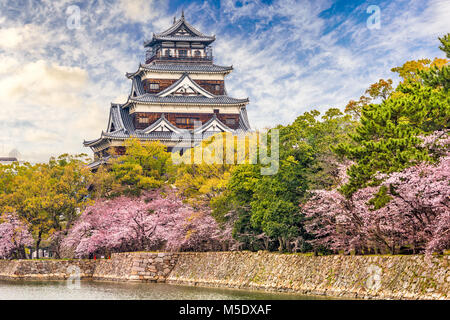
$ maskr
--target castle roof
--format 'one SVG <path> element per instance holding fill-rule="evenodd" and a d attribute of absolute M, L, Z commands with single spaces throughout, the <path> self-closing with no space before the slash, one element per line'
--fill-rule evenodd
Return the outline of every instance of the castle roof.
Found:
<path fill-rule="evenodd" d="M 174 24 L 169 29 L 157 34 L 153 34 L 152 40 L 145 42 L 145 47 L 149 47 L 147 64 L 141 64 L 135 73 L 125 73 L 132 83 L 127 102 L 123 104 L 111 104 L 107 128 L 103 131 L 98 139 L 83 142 L 84 146 L 91 148 L 99 159 L 92 163 L 90 167 L 95 168 L 109 161 L 109 147 L 123 146 L 123 142 L 130 138 L 136 138 L 142 141 L 158 141 L 171 146 L 186 142 L 190 146 L 190 141 L 196 143 L 213 135 L 223 132 L 238 134 L 247 132 L 251 130 L 245 105 L 249 102 L 248 98 L 238 99 L 228 96 L 223 84 L 221 95 L 216 95 L 203 87 L 215 85 L 219 82 L 211 82 L 202 86 L 190 77 L 195 75 L 195 79 L 222 79 L 233 70 L 233 66 L 221 66 L 213 64 L 212 54 L 209 45 L 215 40 L 215 36 L 210 36 L 202 33 L 186 21 L 183 14 L 179 20 L 174 20 Z M 180 106 L 179 110 L 187 111 L 191 120 L 196 118 L 190 115 L 199 113 L 199 107 L 207 112 L 208 121 L 193 129 L 183 129 L 177 127 L 178 121 L 172 120 L 172 116 L 178 116 L 170 105 Z M 178 43 L 174 46 L 174 42 L 192 42 L 189 47 L 205 49 L 205 58 L 201 52 L 202 57 L 171 57 L 169 53 L 166 58 L 159 57 L 161 47 L 174 48 L 188 47 L 186 43 L 182 44 Z M 166 87 L 165 81 L 160 81 L 161 90 L 147 90 L 143 78 L 167 79 L 180 78 Z M 139 114 L 141 112 L 153 114 L 157 112 L 160 117 L 143 129 L 137 129 L 135 125 L 140 127 L 144 123 L 138 119 L 145 117 Z M 216 114 L 216 108 L 228 110 L 234 114 L 232 129 L 221 120 L 228 122 L 229 117 Z M 155 105 L 159 107 L 146 107 L 138 105 Z M 136 120 L 134 114 L 129 112 L 138 112 Z M 171 122 L 165 117 L 170 114 Z M 164 113 L 166 109 L 172 112 Z"/>
<path fill-rule="evenodd" d="M 144 129 L 135 129 L 129 112 L 129 108 L 119 104 L 113 104 L 111 105 L 107 131 L 102 131 L 100 138 L 88 141 L 84 140 L 84 146 L 94 148 L 100 148 L 104 145 L 113 140 L 124 140 L 133 137 L 143 140 L 147 140 L 180 141 L 187 138 L 192 139 L 192 141 L 200 141 L 208 137 L 221 132 L 228 132 L 236 134 L 250 130 L 245 109 L 242 109 L 239 119 L 239 125 L 238 129 L 234 130 L 230 128 L 225 124 L 215 115 L 201 126 L 193 130 L 182 129 L 178 128 L 169 122 L 165 117 L 163 113 L 159 119 Z"/>
<path fill-rule="evenodd" d="M 215 95 L 207 91 L 201 87 L 194 81 L 190 77 L 186 71 L 180 79 L 164 90 L 156 94 L 147 93 L 144 91 L 141 79 L 139 75 L 135 75 L 132 79 L 132 89 L 127 102 L 123 106 L 127 106 L 131 103 L 135 102 L 145 104 L 155 104 L 162 105 L 166 104 L 189 105 L 244 105 L 249 102 L 249 98 L 239 99 L 230 97 L 227 95 Z M 177 89 L 184 89 L 186 94 L 178 93 Z"/>
<path fill-rule="evenodd" d="M 197 105 L 244 105 L 249 102 L 249 98 L 242 99 L 238 99 L 234 98 L 224 95 L 215 96 L 210 98 L 203 96 L 167 96 L 163 97 L 152 94 L 147 93 L 140 96 L 134 97 L 130 97 L 129 100 L 131 102 L 138 102 L 144 104 L 171 104 L 184 105 L 188 104 Z"/>
<path fill-rule="evenodd" d="M 198 42 L 202 42 L 211 43 L 215 40 L 215 36 L 209 36 L 199 31 L 185 20 L 183 13 L 180 19 L 174 22 L 174 24 L 168 29 L 162 32 L 157 34 L 153 34 L 152 40 L 144 42 L 144 46 L 147 47 L 153 46 L 156 43 L 163 41 L 177 41 Z"/>
<path fill-rule="evenodd" d="M 220 66 L 212 64 L 193 64 L 185 63 L 187 64 L 171 63 L 157 63 L 153 64 L 140 64 L 138 70 L 133 73 L 126 73 L 126 75 L 129 79 L 144 72 L 159 72 L 178 73 L 182 73 L 186 72 L 191 73 L 211 73 L 220 74 L 229 73 L 233 70 L 233 66 Z"/>

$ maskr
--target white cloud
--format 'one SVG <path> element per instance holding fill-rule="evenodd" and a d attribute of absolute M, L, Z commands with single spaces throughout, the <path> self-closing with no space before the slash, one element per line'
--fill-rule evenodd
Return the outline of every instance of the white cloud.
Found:
<path fill-rule="evenodd" d="M 84 88 L 87 84 L 87 72 L 77 67 L 70 67 L 60 66 L 53 64 L 51 65 L 41 59 L 15 68 L 15 72 L 3 73 L 0 83 L 0 101 L 7 103 L 15 102 L 35 104 L 42 107 L 48 107 L 58 109 L 70 107 L 78 107 L 81 102 L 81 94 Z"/>
<path fill-rule="evenodd" d="M 3 39 L 0 42 L 0 49 L 8 49 L 6 50 L 15 49 L 20 49 L 29 48 L 38 45 L 42 40 L 42 34 L 37 26 L 29 24 L 22 26 L 18 27 L 4 28 L 0 29 L 0 39 Z"/>
<path fill-rule="evenodd" d="M 119 4 L 125 15 L 129 19 L 137 22 L 146 23 L 156 18 L 161 14 L 161 9 L 167 8 L 167 1 L 147 0 L 120 0 Z"/>
<path fill-rule="evenodd" d="M 268 28 L 259 28 L 254 34 L 230 37 L 225 34 L 219 34 L 216 46 L 216 55 L 222 63 L 234 65 L 235 70 L 228 83 L 229 92 L 233 95 L 250 96 L 251 102 L 248 108 L 250 119 L 254 127 L 261 128 L 270 125 L 292 122 L 302 112 L 316 108 L 323 110 L 330 107 L 343 107 L 351 99 L 359 97 L 370 84 L 381 78 L 395 78 L 390 69 L 410 59 L 432 57 L 438 53 L 436 37 L 450 30 L 450 20 L 444 17 L 449 10 L 449 1 L 431 1 L 426 5 L 414 1 L 390 2 L 382 9 L 382 28 L 378 30 L 369 30 L 364 22 L 368 4 L 363 4 L 345 17 L 333 18 L 333 22 L 341 21 L 331 32 L 325 33 L 328 21 L 318 15 L 332 4 L 328 1 L 302 2 L 287 0 L 278 0 L 267 6 L 258 1 L 244 1 L 242 7 L 235 5 L 236 1 L 223 1 L 225 15 L 223 19 L 229 18 L 236 25 L 249 18 L 266 24 L 282 17 L 281 21 Z"/>
<path fill-rule="evenodd" d="M 0 43 L 0 48 L 13 48 L 17 46 L 21 43 L 23 42 L 23 36 L 20 32 L 20 29 L 16 28 L 11 28 L 7 29 L 0 29 L 0 37 L 2 40 Z"/>
<path fill-rule="evenodd" d="M 218 8 L 211 2 L 191 2 L 184 8 L 187 19 L 203 32 L 216 35 L 214 56 L 217 64 L 234 66 L 235 70 L 227 79 L 228 93 L 235 97 L 249 97 L 251 102 L 247 109 L 252 127 L 260 128 L 291 122 L 303 112 L 314 108 L 343 107 L 348 100 L 359 97 L 367 86 L 379 79 L 393 76 L 388 70 L 408 60 L 439 55 L 437 37 L 450 29 L 450 20 L 446 18 L 450 8 L 450 2 L 446 0 L 381 2 L 382 26 L 381 30 L 367 30 L 365 22 L 367 2 L 350 12 L 325 17 L 320 14 L 332 6 L 332 0 L 305 1 L 289 0 L 274 0 L 269 6 L 260 0 L 223 0 Z M 171 13 L 167 0 L 105 1 L 80 3 L 81 17 L 81 29 L 69 30 L 66 26 L 66 8 L 74 2 L 43 0 L 40 6 L 0 1 L 0 102 L 4 106 L 0 115 L 0 127 L 5 134 L 0 137 L 0 156 L 16 146 L 26 160 L 45 161 L 50 154 L 90 152 L 82 146 L 82 140 L 97 138 L 106 125 L 110 102 L 124 102 L 130 89 L 130 81 L 124 77 L 125 72 L 135 70 L 144 53 L 142 42 L 146 38 L 169 27 L 175 14 L 179 17 L 182 7 Z M 330 24 L 336 26 L 328 31 Z"/>

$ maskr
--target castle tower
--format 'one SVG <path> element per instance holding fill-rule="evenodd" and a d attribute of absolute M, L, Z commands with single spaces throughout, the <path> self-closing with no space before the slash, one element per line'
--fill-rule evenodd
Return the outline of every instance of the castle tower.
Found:
<path fill-rule="evenodd" d="M 228 132 L 236 134 L 250 130 L 246 109 L 249 99 L 238 99 L 228 96 L 225 86 L 225 77 L 233 70 L 232 66 L 214 65 L 211 45 L 215 40 L 215 36 L 208 36 L 197 30 L 186 21 L 183 14 L 170 28 L 160 34 L 154 34 L 151 40 L 144 43 L 146 50 L 146 64 L 140 64 L 137 72 L 125 74 L 132 82 L 131 92 L 126 103 L 122 104 L 111 103 L 109 119 L 106 131 L 102 131 L 100 138 L 84 142 L 84 146 L 93 149 L 95 160 L 90 166 L 93 170 L 105 162 L 113 155 L 123 154 L 125 150 L 125 140 L 132 137 L 145 141 L 159 141 L 166 145 L 169 151 L 173 151 L 175 146 L 180 144 L 180 139 L 197 143 L 203 139 L 220 132 Z"/>

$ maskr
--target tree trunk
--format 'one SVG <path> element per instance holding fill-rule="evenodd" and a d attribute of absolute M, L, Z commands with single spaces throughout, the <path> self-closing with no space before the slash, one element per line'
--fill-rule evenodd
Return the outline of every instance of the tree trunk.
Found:
<path fill-rule="evenodd" d="M 268 237 L 264 237 L 263 240 L 264 247 L 267 252 L 269 249 L 269 239 Z"/>
<path fill-rule="evenodd" d="M 36 242 L 36 259 L 39 259 L 39 248 L 41 240 L 42 232 L 43 231 L 39 231 L 38 238 Z"/>
<path fill-rule="evenodd" d="M 25 247 L 23 246 L 21 246 L 18 250 L 18 258 L 21 259 L 26 259 Z"/>
<path fill-rule="evenodd" d="M 285 251 L 290 252 L 290 246 L 289 241 L 287 237 L 283 237 L 283 239 L 284 247 Z"/>
<path fill-rule="evenodd" d="M 283 251 L 283 241 L 282 237 L 278 237 L 279 246 L 278 251 L 281 252 Z"/>

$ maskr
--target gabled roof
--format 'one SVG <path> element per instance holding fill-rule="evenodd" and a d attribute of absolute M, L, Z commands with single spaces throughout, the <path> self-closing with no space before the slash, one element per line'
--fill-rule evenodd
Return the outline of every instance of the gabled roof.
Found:
<path fill-rule="evenodd" d="M 221 132 L 233 132 L 235 131 L 227 126 L 217 118 L 216 114 L 215 113 L 214 116 L 200 127 L 195 129 L 194 129 L 193 133 L 196 134 L 200 134 L 206 132 L 216 132 L 214 133 Z"/>
<path fill-rule="evenodd" d="M 145 92 L 141 79 L 142 78 L 138 75 L 137 75 L 132 78 L 132 86 L 130 94 L 130 96 L 138 96 L 144 94 L 145 94 Z"/>
<path fill-rule="evenodd" d="M 162 41 L 187 41 L 206 42 L 211 43 L 215 40 L 215 36 L 210 36 L 206 35 L 199 31 L 185 20 L 183 13 L 180 19 L 173 24 L 170 28 L 162 32 L 157 34 L 153 34 L 152 40 L 145 42 L 144 45 L 145 47 L 150 46 L 157 42 Z"/>
<path fill-rule="evenodd" d="M 136 130 L 137 133 L 141 133 L 146 134 L 154 132 L 169 132 L 178 133 L 182 131 L 183 130 L 176 127 L 165 118 L 164 113 L 162 113 L 161 117 L 156 121 L 152 124 L 146 128 L 142 130 Z"/>
<path fill-rule="evenodd" d="M 98 148 L 102 148 L 107 147 L 110 141 L 117 140 L 123 141 L 133 136 L 142 140 L 150 140 L 175 141 L 179 141 L 181 137 L 200 141 L 203 139 L 220 132 L 230 132 L 234 134 L 250 131 L 250 127 L 246 118 L 245 108 L 242 108 L 239 119 L 239 127 L 235 130 L 231 129 L 225 124 L 215 115 L 200 127 L 193 130 L 182 129 L 178 128 L 169 122 L 165 117 L 164 112 L 158 120 L 146 128 L 141 130 L 135 129 L 130 115 L 128 107 L 123 108 L 123 105 L 115 104 L 111 104 L 110 117 L 107 131 L 102 131 L 100 138 L 89 141 L 84 141 L 85 147 Z"/>
<path fill-rule="evenodd" d="M 94 170 L 98 168 L 102 165 L 108 163 L 108 162 L 111 158 L 111 156 L 107 156 L 107 157 L 102 158 L 95 161 L 87 165 L 88 168 L 92 170 Z"/>
<path fill-rule="evenodd" d="M 110 113 L 108 121 L 107 132 L 111 132 L 119 130 L 124 128 L 124 125 L 122 119 L 120 115 L 120 109 L 119 105 L 113 104 L 111 104 Z"/>
<path fill-rule="evenodd" d="M 133 82 L 132 90 L 127 102 L 121 106 L 124 107 L 128 107 L 131 103 L 136 102 L 144 104 L 156 104 L 160 105 L 167 104 L 190 105 L 245 105 L 249 102 L 248 98 L 242 99 L 238 99 L 230 97 L 227 95 L 215 95 L 204 89 L 193 80 L 186 71 L 177 81 L 167 88 L 156 94 L 146 93 L 143 89 L 140 76 L 136 75 L 132 78 Z M 143 93 L 144 94 L 136 95 L 139 93 Z"/>
<path fill-rule="evenodd" d="M 240 112 L 239 119 L 239 126 L 238 130 L 245 131 L 243 132 L 250 131 L 251 131 L 251 127 L 249 122 L 246 108 L 242 108 Z"/>
<path fill-rule="evenodd" d="M 121 104 L 111 104 L 109 117 L 108 121 L 108 125 L 106 131 L 102 131 L 100 138 L 98 139 L 86 141 L 83 142 L 84 146 L 94 146 L 103 142 L 105 138 L 129 137 L 130 133 L 134 131 L 134 127 L 131 119 L 128 112 L 128 108 L 123 109 Z"/>
<path fill-rule="evenodd" d="M 165 97 L 171 95 L 176 95 L 180 90 L 184 90 L 187 95 L 194 95 L 198 96 L 199 95 L 204 96 L 208 98 L 214 98 L 215 96 L 201 87 L 194 81 L 190 77 L 188 73 L 184 73 L 182 77 L 170 86 L 163 90 L 156 95 L 159 97 Z"/>

